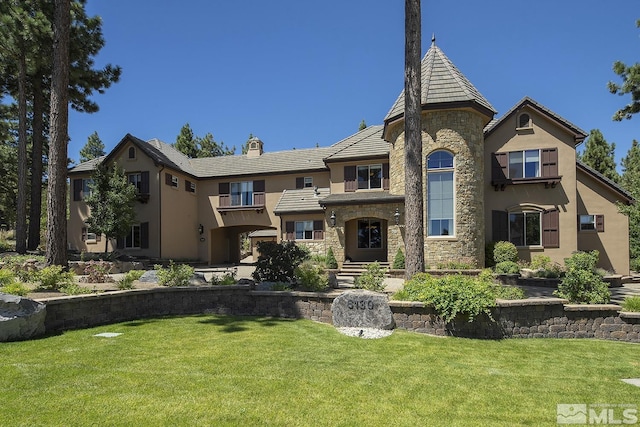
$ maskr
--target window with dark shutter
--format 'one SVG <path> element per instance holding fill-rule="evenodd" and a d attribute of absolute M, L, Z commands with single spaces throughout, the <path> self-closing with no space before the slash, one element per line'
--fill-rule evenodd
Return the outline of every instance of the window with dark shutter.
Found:
<path fill-rule="evenodd" d="M 150 248 L 149 247 L 149 224 L 148 222 L 144 222 L 140 224 L 140 230 L 141 248 L 146 249 Z"/>
<path fill-rule="evenodd" d="M 171 186 L 172 184 L 172 178 L 173 178 L 171 174 L 169 173 L 165 173 L 165 184 Z"/>
<path fill-rule="evenodd" d="M 507 179 L 507 175 L 508 157 L 507 153 L 492 153 L 492 162 L 491 166 L 492 176 L 492 184 L 495 185 L 499 183 L 505 182 Z"/>
<path fill-rule="evenodd" d="M 353 192 L 357 190 L 358 185 L 356 177 L 356 166 L 344 166 L 344 192 Z"/>
<path fill-rule="evenodd" d="M 542 243 L 543 247 L 550 248 L 556 248 L 560 247 L 559 242 L 559 211 L 555 209 L 543 211 L 542 220 Z"/>
<path fill-rule="evenodd" d="M 140 193 L 145 194 L 149 194 L 150 190 L 149 173 L 149 171 L 142 171 L 141 174 Z"/>
<path fill-rule="evenodd" d="M 253 191 L 254 193 L 259 192 L 265 192 L 265 180 L 256 180 L 254 181 L 253 182 Z"/>
<path fill-rule="evenodd" d="M 83 180 L 81 179 L 74 179 L 73 182 L 73 200 L 76 201 L 81 201 L 82 199 Z"/>
<path fill-rule="evenodd" d="M 389 190 L 390 185 L 389 168 L 389 163 L 384 163 L 382 164 L 383 182 L 383 189 L 385 190 Z"/>
<path fill-rule="evenodd" d="M 313 225 L 313 239 L 316 240 L 323 240 L 324 238 L 324 221 L 322 220 L 314 220 Z"/>
<path fill-rule="evenodd" d="M 595 217 L 596 227 L 596 231 L 599 232 L 603 232 L 605 231 L 604 226 L 604 215 L 596 215 Z"/>
<path fill-rule="evenodd" d="M 494 210 L 492 212 L 492 241 L 496 242 L 501 241 L 509 241 L 508 230 L 509 225 L 508 220 L 508 214 L 506 211 Z"/>
<path fill-rule="evenodd" d="M 295 240 L 295 222 L 291 221 L 287 221 L 285 224 L 286 240 L 292 241 Z"/>
<path fill-rule="evenodd" d="M 554 177 L 558 176 L 558 157 L 557 148 L 550 148 L 546 149 L 542 149 L 542 177 Z"/>
<path fill-rule="evenodd" d="M 297 177 L 296 180 L 296 189 L 300 189 L 304 188 L 304 177 Z"/>
<path fill-rule="evenodd" d="M 223 182 L 219 183 L 219 194 L 222 195 L 226 195 L 230 193 L 230 183 L 228 182 Z"/>

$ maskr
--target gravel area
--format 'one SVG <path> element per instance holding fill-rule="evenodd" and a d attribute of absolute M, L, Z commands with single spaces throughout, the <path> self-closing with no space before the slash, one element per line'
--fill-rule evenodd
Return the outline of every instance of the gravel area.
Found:
<path fill-rule="evenodd" d="M 335 328 L 341 333 L 348 336 L 357 337 L 367 339 L 374 339 L 383 338 L 389 336 L 393 333 L 393 330 L 387 330 L 371 328 L 344 327 L 343 327 Z"/>

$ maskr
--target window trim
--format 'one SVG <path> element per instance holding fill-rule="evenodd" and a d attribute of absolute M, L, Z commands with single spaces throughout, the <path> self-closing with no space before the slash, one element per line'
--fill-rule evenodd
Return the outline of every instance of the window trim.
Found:
<path fill-rule="evenodd" d="M 504 191 L 507 185 L 532 184 L 543 183 L 546 188 L 554 188 L 561 181 L 562 177 L 558 172 L 558 151 L 557 147 L 549 147 L 547 148 L 536 148 L 539 152 L 539 176 L 534 177 L 512 178 L 509 177 L 509 170 L 510 166 L 509 159 L 511 153 L 521 152 L 523 157 L 523 175 L 526 167 L 525 156 L 525 151 L 532 151 L 537 150 L 534 148 L 523 150 L 519 150 L 496 152 L 491 153 L 491 183 L 495 191 Z"/>
<path fill-rule="evenodd" d="M 314 220 L 300 220 L 298 221 L 294 221 L 294 240 L 304 240 L 308 241 L 310 240 L 314 240 Z M 298 224 L 303 224 L 302 232 L 302 236 L 300 239 L 298 236 Z M 308 231 L 310 234 L 310 238 L 306 238 L 306 234 Z"/>
<path fill-rule="evenodd" d="M 140 223 L 130 225 L 132 226 L 128 235 L 124 237 L 124 249 L 132 249 L 136 250 L 138 249 L 142 249 L 142 228 Z M 135 246 L 135 233 L 136 233 L 135 229 L 137 226 L 137 230 L 139 246 Z M 132 246 L 127 246 L 128 240 L 130 237 Z"/>
<path fill-rule="evenodd" d="M 604 215 L 600 214 L 578 214 L 578 231 L 581 233 L 599 233 L 604 232 Z M 587 223 L 583 223 L 582 220 L 583 217 L 590 217 L 594 220 L 588 224 L 592 224 L 593 228 L 583 228 L 583 225 L 587 225 Z"/>
<path fill-rule="evenodd" d="M 356 165 L 356 184 L 358 190 L 382 190 L 384 185 L 383 183 L 384 179 L 383 168 L 382 163 L 373 163 L 375 164 L 360 165 Z M 380 183 L 379 187 L 371 187 L 371 167 L 379 167 L 380 179 Z M 367 168 L 367 173 L 368 179 L 365 181 L 359 181 L 360 171 L 361 168 Z M 360 183 L 363 183 L 366 182 L 367 186 L 366 188 L 360 186 Z"/>
<path fill-rule="evenodd" d="M 512 242 L 511 215 L 516 215 L 520 214 L 523 215 L 523 223 L 525 228 L 523 230 L 523 239 L 524 245 L 520 245 L 514 244 L 517 248 L 544 248 L 543 241 L 543 215 L 544 211 L 536 209 L 528 208 L 524 208 L 520 210 L 508 210 L 508 234 L 509 242 Z M 539 243 L 537 244 L 527 244 L 526 237 L 527 239 L 527 232 L 526 228 L 527 224 L 527 215 L 531 215 L 535 213 L 538 217 L 538 225 L 539 231 L 538 235 Z"/>
<path fill-rule="evenodd" d="M 516 121 L 516 130 L 531 130 L 532 128 L 532 119 L 531 115 L 527 112 L 523 112 L 519 114 L 518 115 Z M 527 121 L 526 125 L 522 126 L 522 120 L 525 116 L 527 117 Z"/>
<path fill-rule="evenodd" d="M 313 177 L 303 177 L 303 188 L 312 188 L 313 186 Z"/>
<path fill-rule="evenodd" d="M 426 185 L 426 203 L 427 225 L 426 233 L 427 239 L 449 239 L 456 238 L 456 233 L 457 229 L 456 224 L 456 171 L 456 158 L 455 154 L 445 149 L 436 149 L 430 153 L 426 158 L 426 176 L 427 180 Z M 431 234 L 429 214 L 430 195 L 429 190 L 429 175 L 449 174 L 451 172 L 452 185 L 451 204 L 452 218 L 446 218 L 446 220 L 450 220 L 452 225 L 453 231 L 448 234 Z M 451 156 L 451 166 L 445 166 L 429 167 L 429 158 L 436 153 L 445 153 Z M 445 220 L 443 217 L 438 220 Z"/>
<path fill-rule="evenodd" d="M 130 146 L 128 150 L 128 160 L 135 160 L 137 156 L 137 151 L 135 147 L 134 146 Z"/>

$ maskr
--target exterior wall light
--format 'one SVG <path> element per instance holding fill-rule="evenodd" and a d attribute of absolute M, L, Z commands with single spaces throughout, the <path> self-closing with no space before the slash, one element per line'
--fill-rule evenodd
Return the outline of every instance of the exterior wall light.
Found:
<path fill-rule="evenodd" d="M 400 221 L 400 213 L 398 208 L 397 207 L 394 214 L 395 224 L 398 225 L 399 225 Z"/>
<path fill-rule="evenodd" d="M 204 230 L 203 225 L 201 224 L 199 224 L 198 228 L 198 232 L 201 236 L 203 234 Z"/>
<path fill-rule="evenodd" d="M 331 227 L 335 227 L 336 225 L 336 216 L 335 211 L 332 210 L 331 213 L 331 215 L 329 219 L 330 221 L 330 225 Z"/>

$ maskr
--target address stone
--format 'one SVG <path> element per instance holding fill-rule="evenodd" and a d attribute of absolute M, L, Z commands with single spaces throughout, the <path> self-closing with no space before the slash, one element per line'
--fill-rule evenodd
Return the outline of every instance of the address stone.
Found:
<path fill-rule="evenodd" d="M 345 292 L 334 299 L 332 306 L 333 325 L 337 328 L 360 328 L 383 329 L 388 330 L 393 329 L 395 325 L 392 313 L 386 295 L 366 290 L 351 290 Z"/>

